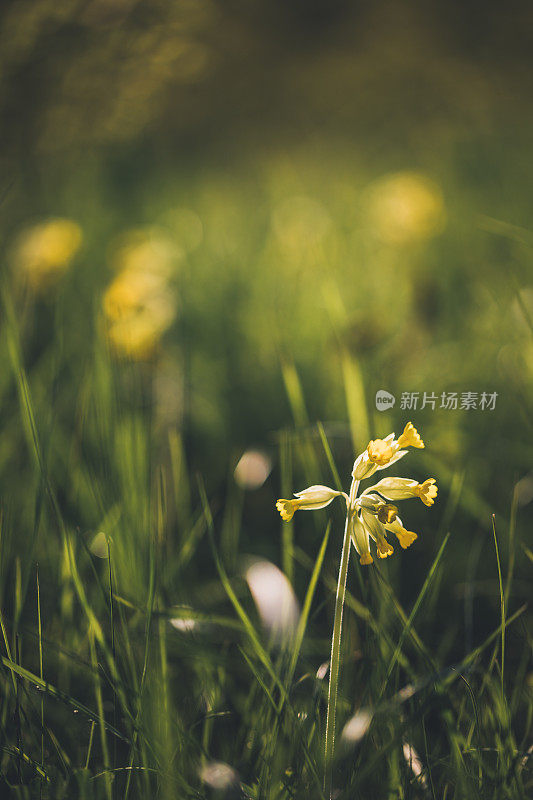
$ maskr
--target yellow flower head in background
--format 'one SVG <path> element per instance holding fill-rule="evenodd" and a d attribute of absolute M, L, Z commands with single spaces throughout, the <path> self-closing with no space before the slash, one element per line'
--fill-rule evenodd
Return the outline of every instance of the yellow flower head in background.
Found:
<path fill-rule="evenodd" d="M 173 268 L 172 252 L 167 242 L 145 232 L 136 231 L 122 238 L 120 246 L 115 253 L 113 263 L 118 269 L 118 273 L 105 292 L 103 299 L 103 306 L 107 327 L 107 334 L 110 345 L 117 355 L 137 359 L 149 358 L 156 351 L 162 335 L 170 326 L 176 317 L 176 297 L 170 282 Z"/>
<path fill-rule="evenodd" d="M 72 220 L 60 218 L 53 218 L 26 229 L 19 236 L 12 251 L 11 260 L 19 278 L 27 281 L 32 288 L 37 290 L 45 288 L 55 282 L 67 269 L 82 244 L 82 232 L 80 226 Z"/>
<path fill-rule="evenodd" d="M 295 499 L 281 499 L 275 504 L 283 520 L 290 521 L 297 510 L 315 510 L 326 506 L 339 496 L 345 498 L 347 509 L 347 524 L 351 539 L 363 565 L 371 564 L 373 560 L 370 548 L 370 541 L 375 542 L 378 558 L 386 558 L 395 551 L 387 538 L 388 532 L 395 535 L 402 549 L 408 548 L 417 539 L 417 534 L 406 529 L 398 515 L 398 507 L 391 502 L 418 497 L 427 506 L 433 505 L 437 492 L 436 480 L 430 477 L 421 483 L 409 478 L 390 477 L 382 479 L 358 496 L 359 482 L 370 477 L 375 471 L 387 468 L 407 454 L 406 447 L 424 448 L 424 443 L 412 423 L 408 422 L 397 440 L 393 432 L 384 439 L 372 440 L 355 461 L 352 473 L 352 483 L 349 495 L 322 485 L 316 485 L 295 494 Z"/>
<path fill-rule="evenodd" d="M 372 225 L 382 239 L 391 244 L 405 244 L 431 238 L 441 232 L 446 222 L 446 213 L 441 190 L 430 178 L 418 172 L 406 171 L 384 176 L 373 183 L 367 194 L 369 218 Z"/>
<path fill-rule="evenodd" d="M 405 171 L 384 176 L 373 183 L 368 192 L 368 210 L 371 223 L 382 239 L 391 244 L 402 244 L 429 239 L 442 231 L 446 220 L 445 206 L 440 188 L 425 175 L 417 172 Z"/>

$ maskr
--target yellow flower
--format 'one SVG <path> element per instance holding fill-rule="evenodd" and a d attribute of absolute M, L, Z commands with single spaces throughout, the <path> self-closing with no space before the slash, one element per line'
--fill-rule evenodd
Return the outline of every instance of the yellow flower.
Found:
<path fill-rule="evenodd" d="M 428 506 L 432 506 L 438 490 L 435 478 L 429 478 L 421 484 L 412 479 L 392 477 L 382 479 L 376 484 L 365 491 L 364 496 L 369 492 L 377 492 L 387 499 L 394 501 L 418 497 Z"/>
<path fill-rule="evenodd" d="M 384 538 L 380 538 L 377 542 L 377 552 L 379 558 L 386 558 L 393 554 L 394 550 L 391 544 Z"/>
<path fill-rule="evenodd" d="M 394 433 L 390 433 L 385 439 L 372 440 L 367 447 L 358 457 L 354 463 L 352 474 L 353 479 L 359 481 L 370 477 L 375 471 L 384 469 L 393 464 L 407 454 L 407 450 L 400 450 L 394 440 Z"/>
<path fill-rule="evenodd" d="M 390 523 L 394 521 L 396 517 L 398 512 L 398 508 L 394 505 L 387 503 L 383 503 L 378 506 L 377 511 L 377 516 L 380 521 L 384 524 Z"/>
<path fill-rule="evenodd" d="M 400 546 L 404 549 L 408 548 L 417 538 L 417 534 L 404 528 L 400 518 L 397 518 L 391 522 L 385 524 L 386 529 L 394 533 L 398 539 Z"/>
<path fill-rule="evenodd" d="M 315 485 L 295 494 L 296 500 L 278 499 L 276 506 L 283 520 L 288 521 L 292 518 L 296 510 L 317 510 L 325 507 L 331 503 L 334 499 L 344 493 L 322 485 Z"/>
<path fill-rule="evenodd" d="M 393 554 L 394 548 L 387 538 L 388 532 L 395 535 L 402 549 L 410 547 L 417 538 L 417 534 L 406 529 L 398 515 L 398 507 L 392 501 L 419 497 L 426 506 L 432 506 L 437 493 L 436 479 L 428 478 L 422 484 L 411 478 L 392 477 L 384 478 L 358 495 L 359 483 L 379 470 L 389 467 L 407 453 L 406 447 L 424 448 L 424 443 L 412 422 L 408 422 L 397 440 L 393 432 L 383 439 L 371 440 L 366 449 L 355 460 L 352 472 L 352 482 L 349 495 L 322 485 L 315 485 L 295 494 L 295 499 L 279 499 L 276 504 L 283 520 L 290 521 L 297 510 L 313 510 L 326 507 L 336 497 L 342 495 L 347 505 L 347 532 L 359 556 L 360 564 L 365 565 L 373 563 L 373 556 L 370 550 L 370 539 L 375 543 L 378 557 L 385 558 Z"/>
<path fill-rule="evenodd" d="M 108 287 L 103 298 L 103 307 L 106 319 L 109 342 L 117 355 L 138 359 L 150 357 L 156 350 L 162 336 L 172 323 L 176 314 L 176 303 L 174 295 L 165 275 L 159 273 L 155 270 L 143 269 L 139 265 L 134 268 L 128 267 L 119 272 Z"/>
<path fill-rule="evenodd" d="M 382 522 L 378 520 L 376 516 L 369 510 L 363 507 L 361 511 L 363 523 L 370 536 L 376 544 L 377 548 L 378 557 L 385 558 L 392 554 L 394 550 L 386 538 L 386 529 Z"/>
<path fill-rule="evenodd" d="M 163 331 L 156 320 L 147 314 L 137 314 L 112 322 L 109 326 L 107 332 L 110 344 L 117 355 L 135 359 L 150 358 L 156 350 Z"/>
<path fill-rule="evenodd" d="M 424 174 L 411 171 L 404 171 L 386 175 L 374 182 L 368 189 L 367 198 L 369 220 L 380 237 L 390 245 L 403 245 L 431 238 L 443 229 L 446 219 L 445 205 L 440 188 Z"/>
<path fill-rule="evenodd" d="M 436 479 L 432 478 L 428 478 L 421 484 L 417 484 L 415 491 L 416 494 L 422 501 L 428 507 L 434 504 L 434 498 L 436 497 L 438 490 L 436 483 Z"/>
<path fill-rule="evenodd" d="M 417 430 L 411 422 L 408 422 L 405 427 L 403 432 L 397 440 L 400 447 L 412 446 L 416 448 L 424 448 L 425 446 Z"/>
<path fill-rule="evenodd" d="M 384 466 L 388 464 L 394 453 L 393 447 L 389 443 L 382 439 L 375 440 L 371 440 L 367 447 L 367 451 L 370 461 L 379 466 Z"/>
<path fill-rule="evenodd" d="M 294 515 L 294 514 L 300 507 L 302 502 L 297 499 L 296 500 L 288 499 L 279 499 L 276 503 L 276 507 L 284 521 L 290 521 Z"/>
<path fill-rule="evenodd" d="M 119 273 L 108 287 L 104 295 L 103 303 L 106 316 L 111 320 L 123 319 L 129 314 L 138 312 L 149 305 L 153 305 L 153 299 L 165 296 L 166 284 L 157 276 L 128 269 Z"/>
<path fill-rule="evenodd" d="M 383 523 L 392 522 L 395 518 L 398 512 L 398 508 L 394 505 L 385 502 L 376 494 L 363 493 L 357 501 L 358 506 L 372 512 Z"/>
<path fill-rule="evenodd" d="M 391 433 L 383 439 L 371 440 L 366 449 L 355 461 L 352 473 L 353 478 L 360 481 L 369 477 L 377 470 L 381 470 L 393 465 L 408 452 L 403 448 L 411 446 L 418 448 L 423 448 L 424 444 L 418 432 L 412 423 L 408 422 L 399 438 L 395 440 L 395 434 Z"/>
<path fill-rule="evenodd" d="M 370 551 L 368 530 L 359 518 L 357 514 L 352 514 L 349 522 L 350 526 L 350 534 L 352 543 L 360 557 L 360 563 L 363 565 L 368 565 L 374 562 Z"/>
<path fill-rule="evenodd" d="M 57 279 L 67 268 L 82 244 L 82 234 L 80 226 L 75 221 L 59 218 L 48 220 L 33 227 L 23 232 L 16 243 L 12 256 L 14 267 L 25 277 L 33 288 L 42 288 Z"/>

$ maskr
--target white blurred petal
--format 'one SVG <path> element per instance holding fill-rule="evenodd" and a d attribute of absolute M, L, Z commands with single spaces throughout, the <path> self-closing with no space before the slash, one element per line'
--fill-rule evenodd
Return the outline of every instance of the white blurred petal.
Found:
<path fill-rule="evenodd" d="M 260 488 L 264 483 L 270 474 L 272 467 L 270 458 L 263 452 L 256 450 L 248 450 L 241 457 L 235 469 L 234 476 L 237 483 L 243 489 L 251 490 Z"/>
<path fill-rule="evenodd" d="M 329 668 L 329 661 L 326 661 L 321 664 L 318 669 L 316 673 L 316 675 L 317 679 L 322 680 L 325 678 Z"/>
<path fill-rule="evenodd" d="M 245 576 L 263 624 L 276 640 L 285 640 L 291 637 L 295 630 L 299 619 L 299 606 L 290 582 L 281 570 L 272 563 L 265 560 L 257 560 L 246 569 Z"/>
<path fill-rule="evenodd" d="M 175 618 L 170 620 L 170 624 L 177 630 L 181 632 L 191 632 L 197 627 L 197 623 L 195 620 L 188 618 Z"/>
<path fill-rule="evenodd" d="M 415 689 L 412 684 L 408 684 L 402 688 L 398 693 L 398 697 L 402 702 L 407 700 L 411 698 L 415 693 Z"/>
<path fill-rule="evenodd" d="M 189 633 L 198 628 L 201 623 L 200 623 L 192 617 L 193 609 L 188 605 L 174 606 L 175 617 L 169 619 L 170 624 L 177 630 L 184 633 Z"/>
<path fill-rule="evenodd" d="M 342 740 L 348 744 L 354 744 L 364 737 L 371 723 L 373 714 L 369 710 L 361 709 L 347 722 L 342 732 Z"/>
<path fill-rule="evenodd" d="M 200 771 L 200 776 L 201 780 L 212 788 L 218 790 L 223 790 L 228 788 L 238 782 L 238 774 L 231 766 L 224 762 L 212 761 L 204 765 Z"/>
<path fill-rule="evenodd" d="M 420 778 L 421 782 L 425 785 L 425 776 L 422 775 L 423 771 L 423 765 L 415 749 L 406 741 L 403 746 L 403 754 L 406 761 L 407 762 L 416 778 Z"/>
<path fill-rule="evenodd" d="M 102 531 L 99 531 L 94 537 L 89 547 L 92 554 L 99 558 L 103 559 L 107 559 L 109 554 L 106 534 Z"/>

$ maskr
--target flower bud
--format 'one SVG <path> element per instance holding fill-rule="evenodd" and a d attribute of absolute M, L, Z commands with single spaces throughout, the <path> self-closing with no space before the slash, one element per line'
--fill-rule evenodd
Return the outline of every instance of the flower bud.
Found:
<path fill-rule="evenodd" d="M 350 533 L 352 542 L 356 550 L 360 557 L 360 563 L 363 565 L 374 563 L 370 552 L 368 531 L 360 520 L 357 514 L 352 514 L 350 521 Z"/>
<path fill-rule="evenodd" d="M 284 521 L 290 521 L 297 510 L 317 510 L 325 507 L 330 504 L 335 497 L 340 496 L 342 492 L 334 490 L 328 487 L 320 485 L 314 485 L 302 491 L 294 494 L 296 499 L 278 499 L 276 506 L 281 516 Z"/>

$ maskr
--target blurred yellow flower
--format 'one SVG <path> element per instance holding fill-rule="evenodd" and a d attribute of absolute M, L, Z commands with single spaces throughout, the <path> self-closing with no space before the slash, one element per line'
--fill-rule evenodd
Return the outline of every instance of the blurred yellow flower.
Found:
<path fill-rule="evenodd" d="M 59 278 L 69 266 L 80 247 L 82 242 L 82 232 L 80 226 L 72 220 L 59 218 L 54 218 L 33 226 L 23 231 L 18 238 L 12 252 L 12 262 L 20 278 L 26 279 L 30 286 L 35 289 L 45 288 Z"/>
<path fill-rule="evenodd" d="M 444 202 L 440 188 L 426 176 L 417 172 L 405 171 L 383 177 L 371 186 L 368 193 L 368 209 L 371 223 L 382 239 L 393 244 L 402 244 L 430 238 L 441 232 L 445 224 L 446 216 Z"/>
<path fill-rule="evenodd" d="M 147 231 L 134 231 L 121 238 L 120 246 L 115 250 L 113 261 L 119 272 L 108 287 L 103 298 L 103 308 L 106 320 L 108 339 L 112 348 L 117 355 L 137 359 L 149 358 L 155 351 L 163 334 L 173 322 L 176 314 L 176 299 L 169 281 L 173 268 L 171 248 L 165 240 L 154 238 Z"/>
<path fill-rule="evenodd" d="M 128 231 L 122 235 L 113 243 L 110 258 L 111 265 L 118 272 L 126 270 L 130 270 L 145 274 L 153 274 L 168 278 L 174 270 L 175 257 L 182 254 L 165 235 L 158 228 L 141 228 Z"/>
<path fill-rule="evenodd" d="M 106 291 L 104 297 L 104 310 L 108 319 L 113 321 L 118 320 L 124 320 L 124 318 L 133 314 L 139 314 L 150 308 L 156 311 L 160 311 L 165 302 L 165 297 L 167 293 L 167 282 L 160 277 L 153 274 L 127 269 L 117 275 Z"/>
<path fill-rule="evenodd" d="M 166 326 L 162 327 L 157 317 L 141 313 L 131 315 L 123 319 L 113 322 L 108 329 L 108 336 L 110 344 L 117 355 L 138 359 L 148 358 L 153 355 L 155 351 Z"/>

